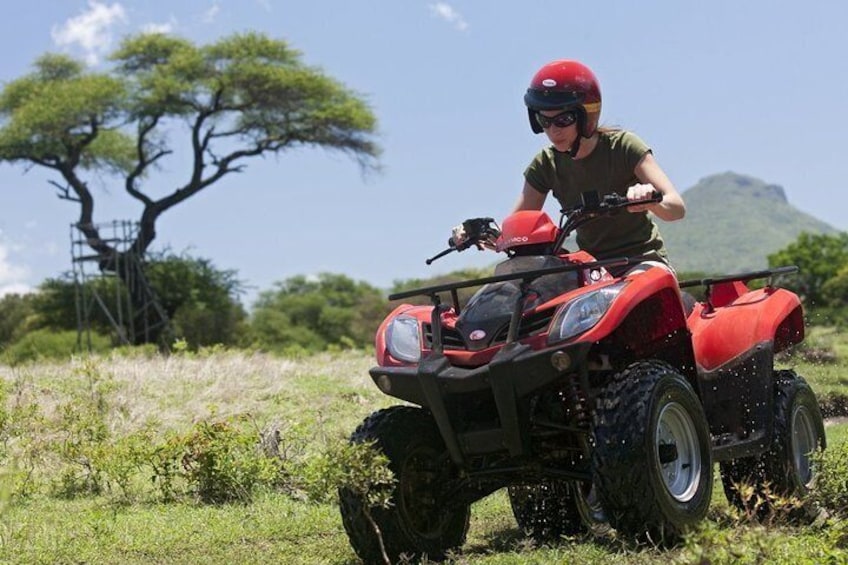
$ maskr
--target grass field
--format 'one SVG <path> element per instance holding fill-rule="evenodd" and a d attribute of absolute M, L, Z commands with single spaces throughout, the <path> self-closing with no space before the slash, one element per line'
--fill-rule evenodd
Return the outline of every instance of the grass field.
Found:
<path fill-rule="evenodd" d="M 138 453 L 150 454 L 152 445 L 167 447 L 174 437 L 197 439 L 190 432 L 203 422 L 238 421 L 254 431 L 279 430 L 292 461 L 308 461 L 348 435 L 369 412 L 394 402 L 378 393 L 367 374 L 373 358 L 361 352 L 316 355 L 300 359 L 283 359 L 239 352 L 217 352 L 204 355 L 149 356 L 75 359 L 67 363 L 0 368 L 5 410 L 0 416 L 0 563 L 303 563 L 352 564 L 358 562 L 348 543 L 333 496 L 309 496 L 288 484 L 281 488 L 262 488 L 247 500 L 210 504 L 181 492 L 167 497 L 160 480 L 168 473 L 141 465 Z M 848 563 L 848 525 L 835 513 L 811 525 L 795 526 L 778 521 L 767 525 L 746 521 L 730 511 L 717 482 L 709 518 L 678 547 L 664 550 L 650 547 L 634 547 L 616 539 L 567 539 L 553 546 L 536 547 L 518 530 L 503 491 L 473 505 L 469 540 L 452 562 L 464 564 L 626 563 Z M 819 365 L 794 357 L 786 361 L 809 379 L 815 391 L 833 396 L 844 393 L 848 352 L 838 333 L 821 332 L 810 339 L 837 352 L 839 363 Z M 831 452 L 847 451 L 848 425 L 836 422 L 826 428 Z"/>

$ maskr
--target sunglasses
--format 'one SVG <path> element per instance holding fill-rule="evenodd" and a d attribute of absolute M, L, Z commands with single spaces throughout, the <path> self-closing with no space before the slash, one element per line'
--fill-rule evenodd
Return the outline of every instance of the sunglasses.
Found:
<path fill-rule="evenodd" d="M 565 111 L 554 116 L 548 117 L 536 111 L 535 117 L 536 121 L 543 129 L 548 129 L 552 124 L 560 128 L 564 128 L 569 126 L 576 122 L 577 116 L 575 112 L 571 111 Z"/>

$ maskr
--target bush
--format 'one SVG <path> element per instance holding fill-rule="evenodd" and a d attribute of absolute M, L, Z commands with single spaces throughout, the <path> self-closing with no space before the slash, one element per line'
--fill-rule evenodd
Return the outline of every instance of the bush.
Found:
<path fill-rule="evenodd" d="M 251 326 L 256 345 L 265 350 L 280 353 L 300 348 L 311 352 L 327 350 L 331 347 L 344 348 L 366 347 L 373 343 L 373 333 L 389 309 L 381 291 L 364 282 L 356 282 L 343 275 L 323 273 L 314 278 L 296 276 L 277 283 L 273 291 L 263 291 L 254 305 Z"/>
<path fill-rule="evenodd" d="M 48 360 L 67 360 L 75 353 L 80 352 L 79 334 L 75 331 L 55 331 L 44 329 L 40 329 L 28 333 L 7 347 L 0 358 L 4 363 L 13 366 L 29 362 Z M 91 333 L 91 352 L 104 353 L 108 351 L 111 346 L 110 338 L 99 334 Z M 82 336 L 84 348 L 86 346 L 86 337 Z"/>
<path fill-rule="evenodd" d="M 213 504 L 231 502 L 249 502 L 260 487 L 274 485 L 277 481 L 281 471 L 279 459 L 267 456 L 259 447 L 259 437 L 255 428 L 245 429 L 244 420 L 231 419 L 226 421 L 210 422 L 199 422 L 182 440 L 181 474 L 186 480 L 189 486 L 202 502 Z"/>
<path fill-rule="evenodd" d="M 365 498 L 372 506 L 387 507 L 396 482 L 393 474 L 389 468 L 387 457 L 371 444 L 363 443 L 352 443 L 346 440 L 341 440 L 327 447 L 325 451 L 309 458 L 299 466 L 296 475 L 300 487 L 310 500 L 321 502 L 335 501 L 339 489 L 347 489 Z"/>
<path fill-rule="evenodd" d="M 814 461 L 819 470 L 814 491 L 813 490 L 814 499 L 820 506 L 844 518 L 848 518 L 848 443 L 843 442 L 836 445 L 829 445 L 827 450 L 816 454 Z"/>

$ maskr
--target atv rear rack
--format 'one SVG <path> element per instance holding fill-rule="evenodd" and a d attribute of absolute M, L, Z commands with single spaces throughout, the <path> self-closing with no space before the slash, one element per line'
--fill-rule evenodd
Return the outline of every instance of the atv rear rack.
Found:
<path fill-rule="evenodd" d="M 781 275 L 794 273 L 799 271 L 799 267 L 793 265 L 758 271 L 754 271 L 709 278 L 697 279 L 691 279 L 679 282 L 678 285 L 681 288 L 696 286 L 704 286 L 708 288 L 714 284 L 739 281 L 742 282 L 748 282 L 755 279 L 768 278 Z M 769 280 L 769 287 L 771 283 Z"/>
<path fill-rule="evenodd" d="M 705 301 L 709 308 L 714 308 L 715 306 L 712 294 L 712 288 L 714 285 L 734 282 L 741 282 L 746 283 L 752 280 L 767 278 L 766 287 L 773 287 L 772 278 L 777 276 L 794 273 L 799 271 L 799 267 L 793 265 L 758 271 L 754 271 L 709 278 L 680 281 L 678 285 L 680 289 L 696 286 L 701 286 L 705 287 Z"/>

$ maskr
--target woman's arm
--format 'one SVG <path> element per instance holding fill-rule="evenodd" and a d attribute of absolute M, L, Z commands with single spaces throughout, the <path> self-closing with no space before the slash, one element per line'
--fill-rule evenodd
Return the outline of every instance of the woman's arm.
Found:
<path fill-rule="evenodd" d="M 547 194 L 540 192 L 527 182 L 525 181 L 522 191 L 512 211 L 512 213 L 523 210 L 541 210 L 545 202 Z"/>
<path fill-rule="evenodd" d="M 657 162 L 652 153 L 648 152 L 639 162 L 633 171 L 642 184 L 633 186 L 628 189 L 628 199 L 633 201 L 644 199 L 650 196 L 651 191 L 660 192 L 663 196 L 662 202 L 629 208 L 630 212 L 649 211 L 664 221 L 675 221 L 683 218 L 685 214 L 685 203 L 671 181 Z"/>

